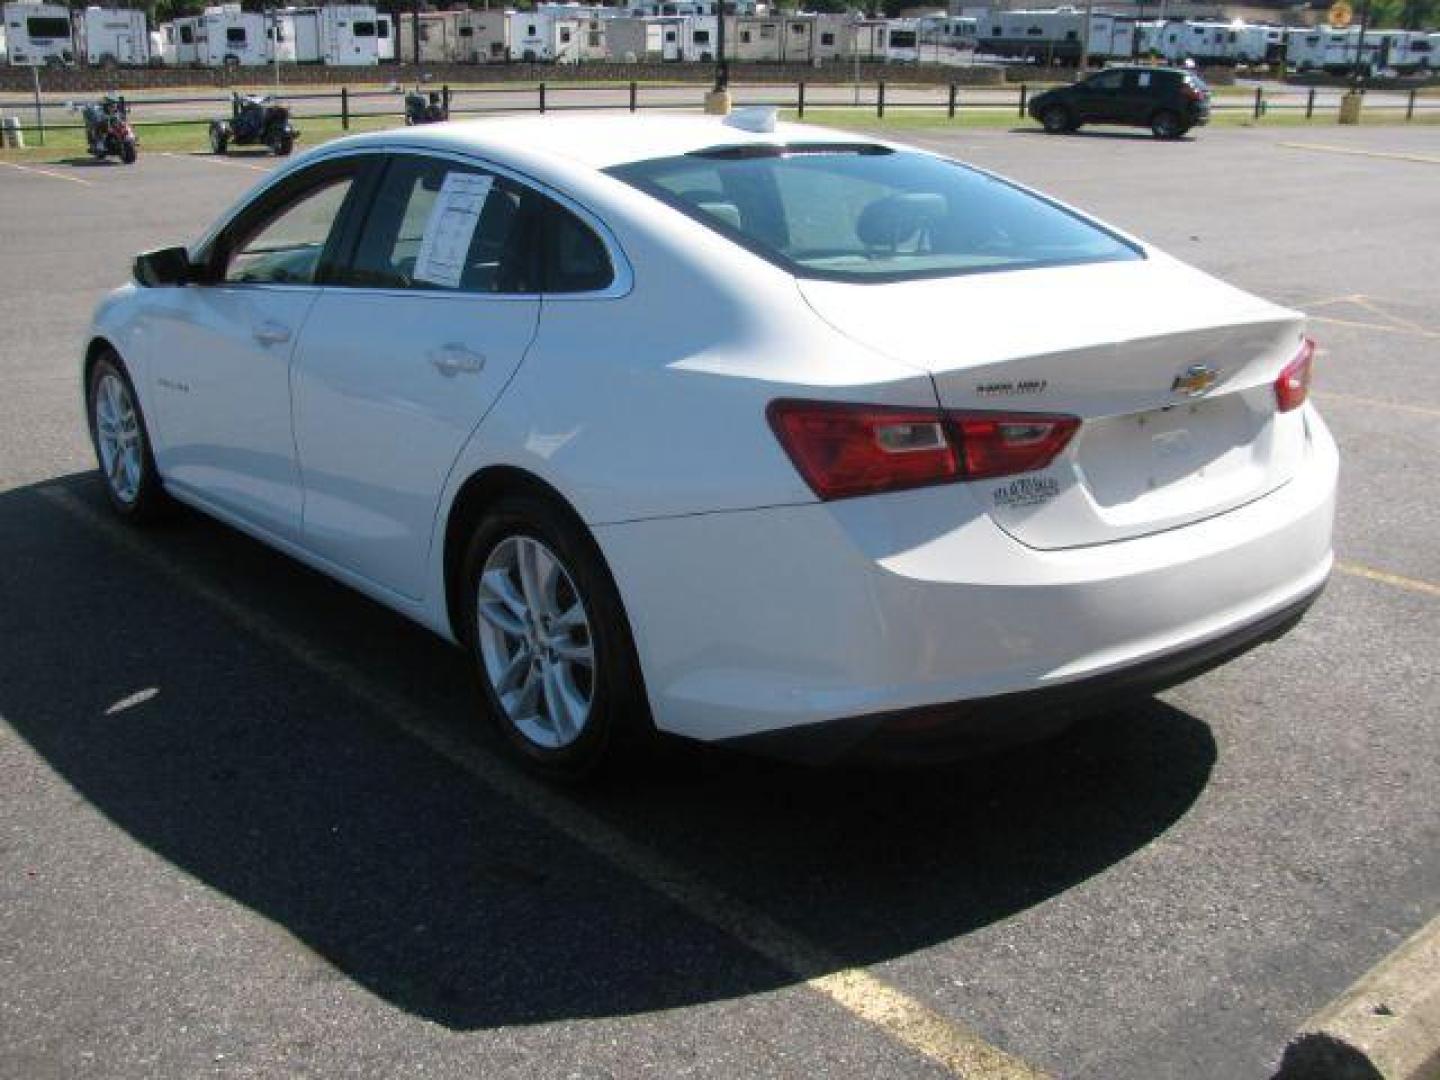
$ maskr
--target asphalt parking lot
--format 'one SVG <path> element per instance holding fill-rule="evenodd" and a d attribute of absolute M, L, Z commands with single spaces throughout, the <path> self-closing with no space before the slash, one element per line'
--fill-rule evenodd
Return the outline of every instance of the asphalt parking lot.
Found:
<path fill-rule="evenodd" d="M 271 159 L 145 154 L 137 166 L 0 165 L 0 795 L 0 1076 L 938 1076 L 1008 1067 L 1001 1051 L 1055 1075 L 1102 1078 L 1267 1077 L 1290 1033 L 1440 908 L 1440 375 L 1440 128 L 1214 130 L 1172 145 L 1130 135 L 915 131 L 902 136 L 1039 186 L 1249 290 L 1310 312 L 1321 348 L 1315 392 L 1344 455 L 1335 576 L 1325 597 L 1289 637 L 1150 702 L 1095 719 L 1046 747 L 924 773 L 813 772 L 716 753 L 678 753 L 654 782 L 574 797 L 517 775 L 479 724 L 462 657 L 397 617 L 198 515 L 145 534 L 109 522 L 85 437 L 75 369 L 89 310 L 139 250 L 189 238 L 271 166 Z M 986 313 L 956 311 L 955 334 Z"/>

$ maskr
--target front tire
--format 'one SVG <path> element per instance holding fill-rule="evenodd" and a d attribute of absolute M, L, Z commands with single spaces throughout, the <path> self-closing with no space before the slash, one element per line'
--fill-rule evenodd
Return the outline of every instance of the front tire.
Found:
<path fill-rule="evenodd" d="M 1070 112 L 1065 106 L 1055 105 L 1046 108 L 1042 114 L 1041 121 L 1045 131 L 1052 134 L 1061 134 L 1072 130 L 1073 123 Z"/>
<path fill-rule="evenodd" d="M 471 537 L 463 567 L 463 636 L 476 666 L 480 688 L 489 712 L 512 749 L 531 768 L 549 778 L 574 782 L 596 777 L 637 756 L 652 732 L 639 667 L 620 596 L 593 541 L 573 516 L 546 499 L 525 495 L 502 498 L 485 516 Z"/>
<path fill-rule="evenodd" d="M 285 157 L 290 155 L 293 150 L 293 137 L 289 135 L 283 135 L 276 138 L 272 146 L 273 152 L 276 156 Z"/>
<path fill-rule="evenodd" d="M 132 383 L 117 354 L 107 350 L 93 365 L 87 390 L 87 411 L 92 442 L 111 506 L 122 518 L 139 523 L 151 521 L 163 516 L 170 506 L 154 460 L 147 428 Z"/>
<path fill-rule="evenodd" d="M 228 146 L 228 138 L 224 129 L 219 125 L 212 125 L 210 129 L 210 141 L 212 152 L 217 155 L 225 156 Z"/>
<path fill-rule="evenodd" d="M 1151 120 L 1151 125 L 1152 134 L 1158 139 L 1171 140 L 1180 138 L 1186 129 L 1180 116 L 1174 112 L 1167 110 L 1162 110 L 1154 115 Z"/>
<path fill-rule="evenodd" d="M 138 151 L 136 143 L 132 140 L 126 140 L 121 144 L 120 151 L 120 158 L 123 164 L 128 165 L 132 165 L 137 161 L 138 155 Z"/>

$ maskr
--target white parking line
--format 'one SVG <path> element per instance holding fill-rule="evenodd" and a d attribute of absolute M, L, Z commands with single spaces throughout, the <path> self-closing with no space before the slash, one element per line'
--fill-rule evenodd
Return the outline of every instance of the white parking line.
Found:
<path fill-rule="evenodd" d="M 0 160 L 0 165 L 4 165 L 14 169 L 55 179 L 67 181 L 87 186 L 91 185 L 92 181 L 82 178 L 48 170 L 34 166 L 23 165 L 13 162 Z"/>
<path fill-rule="evenodd" d="M 234 160 L 214 155 L 165 152 L 161 152 L 161 156 L 174 159 L 203 162 L 216 165 L 249 169 L 253 171 L 270 172 L 272 168 Z"/>
<path fill-rule="evenodd" d="M 167 560 L 153 545 L 60 486 L 40 488 L 42 497 L 129 554 L 148 569 L 190 592 L 259 640 L 323 676 L 436 753 L 675 904 L 786 971 L 812 989 L 893 1040 L 921 1054 L 957 1076 L 990 1080 L 1039 1080 L 1046 1075 L 1028 1063 L 993 1046 L 967 1026 L 952 1021 L 861 968 L 846 967 L 820 947 L 740 901 L 717 890 L 584 810 L 581 806 L 466 741 L 429 724 L 426 710 L 360 668 L 339 659 L 303 636 L 248 605 L 233 594 Z"/>

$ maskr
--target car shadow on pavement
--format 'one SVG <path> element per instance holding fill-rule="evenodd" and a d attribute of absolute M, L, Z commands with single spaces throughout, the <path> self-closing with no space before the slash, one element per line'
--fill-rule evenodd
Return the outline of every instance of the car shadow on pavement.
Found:
<path fill-rule="evenodd" d="M 1052 134 L 1038 127 L 1016 127 L 1009 130 L 1011 134 L 1042 136 L 1057 139 L 1095 139 L 1150 142 L 1186 143 L 1195 141 L 1195 136 L 1188 134 L 1172 139 L 1160 140 L 1147 130 L 1126 130 L 1110 128 L 1099 130 L 1092 128 L 1084 128 L 1059 134 Z"/>
<path fill-rule="evenodd" d="M 110 527 L 99 483 L 87 474 L 0 495 L 0 637 L 0 713 L 53 771 L 105 819 L 206 886 L 285 928 L 304 945 L 293 961 L 347 977 L 398 1008 L 456 1030 L 634 1013 L 734 998 L 796 981 L 402 731 L 346 680 L 355 671 L 415 705 L 434 729 L 496 754 L 497 740 L 479 723 L 464 657 L 429 634 L 233 531 L 188 512 L 163 527 L 131 533 L 147 560 Z M 843 966 L 872 964 L 945 943 L 1044 901 L 1119 863 L 1173 826 L 1206 786 L 1217 750 L 1205 723 L 1160 701 L 1147 701 L 1085 724 L 1052 742 L 988 760 L 920 771 L 810 770 L 698 748 L 670 753 L 654 776 L 564 797 L 681 870 L 800 933 Z M 265 625 L 285 627 L 282 641 L 204 598 L 223 593 Z M 206 941 L 208 927 L 180 921 L 170 932 Z"/>

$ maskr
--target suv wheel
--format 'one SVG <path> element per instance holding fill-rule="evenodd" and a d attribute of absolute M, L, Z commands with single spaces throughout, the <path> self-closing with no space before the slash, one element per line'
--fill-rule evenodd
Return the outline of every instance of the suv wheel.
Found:
<path fill-rule="evenodd" d="M 1041 121 L 1045 131 L 1052 134 L 1064 133 L 1072 129 L 1073 124 L 1070 112 L 1067 108 L 1061 105 L 1051 105 L 1044 110 L 1041 117 Z"/>
<path fill-rule="evenodd" d="M 1172 111 L 1162 110 L 1154 115 L 1151 120 L 1151 129 L 1154 136 L 1160 139 L 1176 139 L 1183 135 L 1186 129 L 1179 115 Z"/>

